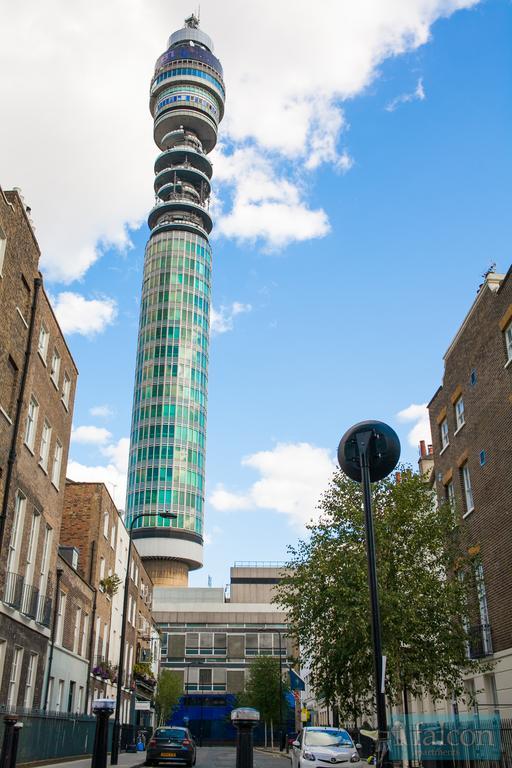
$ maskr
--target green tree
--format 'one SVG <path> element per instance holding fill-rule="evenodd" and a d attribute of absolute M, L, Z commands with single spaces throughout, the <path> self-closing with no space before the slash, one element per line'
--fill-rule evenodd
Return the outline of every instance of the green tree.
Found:
<path fill-rule="evenodd" d="M 257 656 L 251 663 L 245 692 L 239 698 L 240 706 L 250 706 L 255 708 L 259 711 L 261 721 L 268 725 L 272 724 L 276 727 L 280 725 L 280 697 L 281 693 L 280 682 L 280 665 L 279 660 L 270 656 Z M 287 711 L 287 703 L 285 697 L 288 687 L 283 679 L 282 688 L 283 697 L 282 706 L 283 721 L 285 720 Z"/>
<path fill-rule="evenodd" d="M 163 669 L 159 676 L 155 699 L 155 705 L 158 715 L 158 721 L 161 726 L 171 715 L 179 700 L 183 692 L 183 681 L 181 676 L 175 672 L 167 669 Z"/>
<path fill-rule="evenodd" d="M 404 684 L 414 696 L 427 692 L 436 700 L 447 694 L 462 695 L 464 672 L 488 669 L 489 665 L 467 659 L 467 642 L 463 617 L 470 615 L 469 580 L 458 578 L 458 573 L 473 572 L 473 565 L 449 504 L 437 505 L 429 485 L 410 469 L 402 468 L 400 474 L 373 485 L 373 497 L 383 652 L 387 657 L 386 692 L 391 703 L 399 702 Z M 290 626 L 304 657 L 310 660 L 312 685 L 323 699 L 338 704 L 341 719 L 356 720 L 373 710 L 373 661 L 362 492 L 360 486 L 338 471 L 320 502 L 321 514 L 318 523 L 308 526 L 309 538 L 290 549 L 289 573 L 282 581 L 275 600 L 288 611 Z"/>

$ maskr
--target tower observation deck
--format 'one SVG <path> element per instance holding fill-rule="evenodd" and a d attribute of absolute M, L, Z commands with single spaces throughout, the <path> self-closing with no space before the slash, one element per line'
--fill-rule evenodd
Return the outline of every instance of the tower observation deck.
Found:
<path fill-rule="evenodd" d="M 216 145 L 218 125 L 223 116 L 225 95 L 221 63 L 214 57 L 212 40 L 198 26 L 198 19 L 191 15 L 183 28 L 171 34 L 167 49 L 157 60 L 150 90 L 150 110 L 154 120 L 154 140 L 160 150 L 154 165 L 156 202 L 148 217 L 150 234 L 145 253 L 131 430 L 127 501 L 126 508 L 128 525 L 138 513 L 146 515 L 134 523 L 133 537 L 155 586 L 185 586 L 188 582 L 188 571 L 202 566 L 205 446 L 212 255 L 208 237 L 213 225 L 207 206 L 211 188 L 212 166 L 207 155 Z M 171 511 L 178 515 L 176 520 L 160 518 L 158 513 Z"/>

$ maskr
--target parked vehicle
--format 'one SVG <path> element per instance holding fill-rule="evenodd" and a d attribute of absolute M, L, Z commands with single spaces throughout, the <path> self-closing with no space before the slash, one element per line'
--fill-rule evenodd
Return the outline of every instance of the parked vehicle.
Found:
<path fill-rule="evenodd" d="M 196 759 L 196 747 L 195 742 L 190 732 L 187 728 L 172 726 L 158 727 L 147 745 L 145 765 L 149 766 L 161 764 L 185 763 L 188 767 L 195 765 Z"/>
<path fill-rule="evenodd" d="M 293 743 L 292 756 L 292 768 L 325 768 L 326 764 L 334 765 L 344 763 L 348 764 L 346 768 L 367 768 L 367 764 L 359 756 L 356 746 L 347 731 L 342 729 L 323 727 L 306 727 L 299 734 L 297 738 Z"/>

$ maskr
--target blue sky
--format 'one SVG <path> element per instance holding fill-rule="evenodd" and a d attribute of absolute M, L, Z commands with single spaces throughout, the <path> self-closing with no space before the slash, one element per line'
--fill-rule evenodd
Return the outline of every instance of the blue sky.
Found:
<path fill-rule="evenodd" d="M 417 420 L 404 423 L 396 414 L 410 406 L 426 404 L 442 380 L 444 353 L 475 296 L 483 272 L 495 261 L 499 272 L 510 264 L 512 5 L 490 0 L 441 18 L 433 11 L 429 40 L 397 44 L 352 82 L 349 74 L 315 105 L 321 114 L 306 121 L 309 139 L 298 139 L 296 156 L 262 124 L 253 131 L 230 118 L 214 165 L 218 227 L 214 241 L 213 305 L 218 315 L 210 349 L 205 567 L 192 576 L 192 584 L 204 585 L 210 573 L 216 586 L 226 583 L 233 560 L 281 560 L 303 531 L 303 522 L 328 477 L 339 438 L 352 423 L 368 417 L 387 421 L 400 433 L 405 461 L 416 462 L 417 450 L 408 437 Z M 93 478 L 95 467 L 111 467 L 97 475 L 111 479 L 110 491 L 118 493 L 129 429 L 140 288 L 147 227 L 123 229 L 123 224 L 139 219 L 152 206 L 151 165 L 157 150 L 151 142 L 151 120 L 146 103 L 138 116 L 139 96 L 133 99 L 144 138 L 139 152 L 135 133 L 124 163 L 149 167 L 135 194 L 125 178 L 127 211 L 123 213 L 123 194 L 106 157 L 89 165 L 97 187 L 111 184 L 118 218 L 105 223 L 85 192 L 76 178 L 63 193 L 75 198 L 73 213 L 80 233 L 81 210 L 91 223 L 86 235 L 106 243 L 78 275 L 69 265 L 74 259 L 72 239 L 58 241 L 61 218 L 58 196 L 44 203 L 41 191 L 49 186 L 49 168 L 39 165 L 37 186 L 21 150 L 10 157 L 3 188 L 21 184 L 37 221 L 37 200 L 41 199 L 43 251 L 68 254 L 49 261 L 47 285 L 70 330 L 69 343 L 80 372 L 74 419 L 76 432 L 70 458 Z M 137 54 L 145 98 L 154 62 L 184 15 L 181 2 L 171 15 L 158 3 L 151 20 L 152 35 Z M 299 242 L 272 219 L 268 228 L 236 207 L 251 194 L 242 186 L 241 177 L 252 190 L 277 180 L 281 186 L 267 198 L 305 232 Z M 225 67 L 228 92 L 227 111 L 243 107 L 240 82 L 235 80 L 230 102 L 230 77 L 240 53 L 217 28 L 213 4 L 205 3 L 203 27 L 212 34 Z M 351 56 L 331 46 L 332 67 L 358 68 L 357 46 Z M 93 301 L 85 315 L 101 317 L 94 333 L 69 294 Z M 101 120 L 87 129 L 101 148 Z M 334 124 L 341 114 L 339 130 L 321 132 L 316 123 Z M 312 135 L 324 141 L 317 163 Z M 249 204 L 266 205 L 263 192 Z M 122 72 L 117 51 L 113 67 Z M 251 76 L 251 62 L 244 61 L 245 72 Z M 81 152 L 70 140 L 70 152 Z"/>

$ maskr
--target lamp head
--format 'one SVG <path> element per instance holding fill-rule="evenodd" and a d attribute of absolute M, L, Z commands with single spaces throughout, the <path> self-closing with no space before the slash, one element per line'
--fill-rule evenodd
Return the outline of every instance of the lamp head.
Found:
<path fill-rule="evenodd" d="M 177 513 L 172 512 L 168 511 L 163 511 L 165 512 L 159 512 L 159 516 L 165 519 L 177 519 L 178 516 Z"/>
<path fill-rule="evenodd" d="M 371 482 L 379 481 L 390 474 L 397 465 L 400 455 L 400 444 L 399 439 L 394 430 L 388 425 L 379 421 L 363 421 L 353 426 L 343 435 L 338 448 L 338 461 L 341 468 L 350 479 L 361 482 L 362 473 L 357 435 L 361 433 L 365 433 L 370 435 L 368 458 Z"/>

